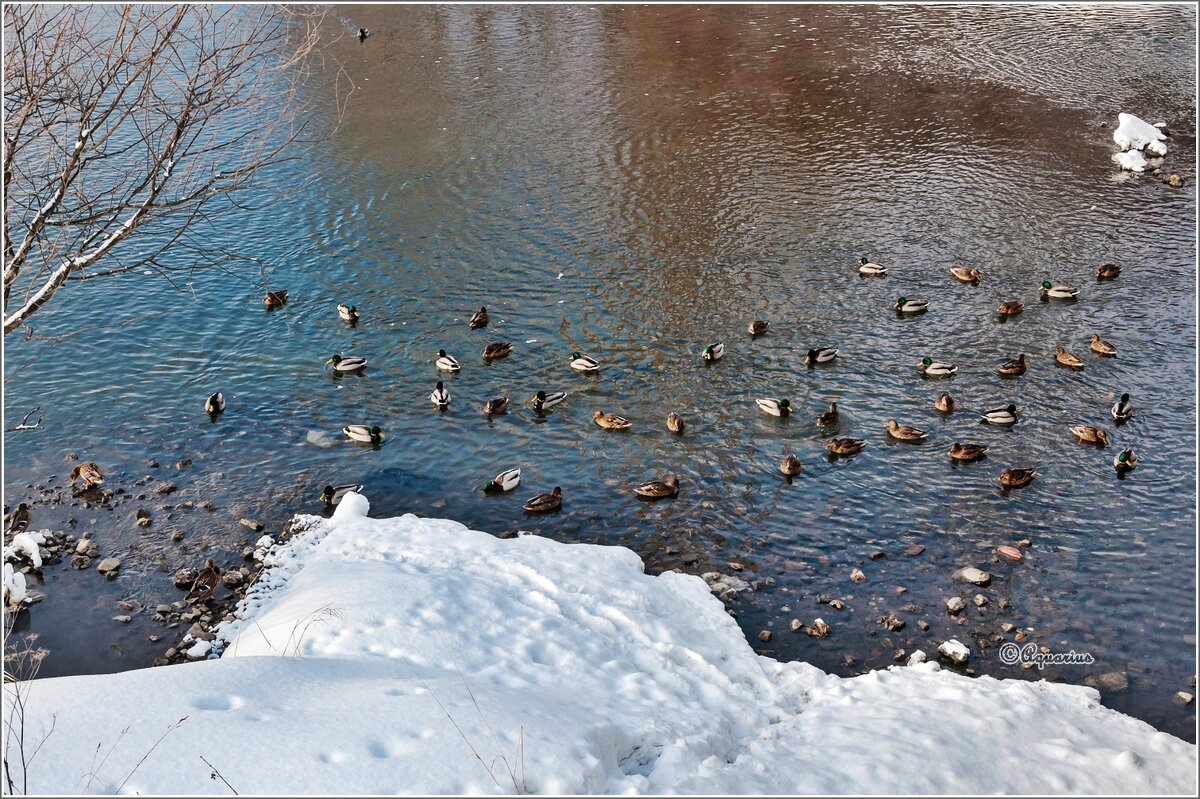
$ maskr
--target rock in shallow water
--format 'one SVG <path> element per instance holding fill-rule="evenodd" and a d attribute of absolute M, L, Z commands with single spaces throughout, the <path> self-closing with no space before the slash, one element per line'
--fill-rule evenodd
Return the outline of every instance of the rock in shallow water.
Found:
<path fill-rule="evenodd" d="M 97 563 L 97 570 L 106 576 L 115 576 L 121 565 L 121 561 L 116 558 L 107 558 Z"/>
<path fill-rule="evenodd" d="M 954 573 L 954 578 L 980 586 L 986 586 L 990 584 L 991 578 L 990 574 L 973 567 L 966 567 Z"/>
<path fill-rule="evenodd" d="M 970 649 L 956 639 L 950 639 L 939 646 L 938 651 L 940 655 L 959 665 L 965 664 L 969 659 L 970 653 Z"/>

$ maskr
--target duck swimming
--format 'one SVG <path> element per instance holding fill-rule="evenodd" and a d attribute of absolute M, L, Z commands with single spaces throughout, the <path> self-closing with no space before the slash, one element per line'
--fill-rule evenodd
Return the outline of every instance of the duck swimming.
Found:
<path fill-rule="evenodd" d="M 750 323 L 748 327 L 748 333 L 752 336 L 759 336 L 763 335 L 768 331 L 769 325 L 769 321 L 755 320 Z"/>
<path fill-rule="evenodd" d="M 493 479 L 488 481 L 483 485 L 482 490 L 486 493 L 490 494 L 507 492 L 512 490 L 518 486 L 520 481 L 521 473 L 519 468 L 514 468 L 500 473 Z"/>
<path fill-rule="evenodd" d="M 778 399 L 761 398 L 754 400 L 761 411 L 769 415 L 779 417 L 787 417 L 791 411 L 790 401 L 786 398 Z"/>
<path fill-rule="evenodd" d="M 703 356 L 706 361 L 715 361 L 721 359 L 724 353 L 724 347 L 723 343 L 716 343 L 706 347 L 703 352 Z"/>
<path fill-rule="evenodd" d="M 622 430 L 630 428 L 632 426 L 630 422 L 624 418 L 618 415 L 597 410 L 593 413 L 593 418 L 596 424 L 604 429 L 613 430 Z"/>
<path fill-rule="evenodd" d="M 562 501 L 562 492 L 560 486 L 555 486 L 552 492 L 548 494 L 544 493 L 536 495 L 527 501 L 522 507 L 527 511 L 533 513 L 537 513 L 546 512 L 558 509 L 561 505 Z"/>
<path fill-rule="evenodd" d="M 444 349 L 438 351 L 438 358 L 435 365 L 439 370 L 446 371 L 456 372 L 460 371 L 460 366 L 456 359 L 448 355 Z"/>
<path fill-rule="evenodd" d="M 215 415 L 224 411 L 225 407 L 225 400 L 222 392 L 216 392 L 207 399 L 205 405 L 205 412 L 211 415 Z"/>
<path fill-rule="evenodd" d="M 378 425 L 370 426 L 363 424 L 351 424 L 343 427 L 343 433 L 355 441 L 361 443 L 379 444 L 385 435 Z"/>
<path fill-rule="evenodd" d="M 859 274 L 873 276 L 882 276 L 887 274 L 887 268 L 869 261 L 866 257 L 860 259 L 858 270 Z"/>
<path fill-rule="evenodd" d="M 928 437 L 928 433 L 918 428 L 912 426 L 899 424 L 895 419 L 888 419 L 885 424 L 891 437 L 897 440 L 907 442 L 915 442 L 923 440 Z"/>
<path fill-rule="evenodd" d="M 1027 367 L 1025 361 L 1025 356 L 1022 352 L 1017 359 L 1006 361 L 998 369 L 999 374 L 1006 376 L 1019 376 L 1025 374 Z"/>
<path fill-rule="evenodd" d="M 927 300 L 913 299 L 908 299 L 904 297 L 899 297 L 894 306 L 895 310 L 902 314 L 916 314 L 925 312 L 929 304 Z"/>
<path fill-rule="evenodd" d="M 599 369 L 599 363 L 590 357 L 583 355 L 577 352 L 571 354 L 570 367 L 575 370 L 584 372 L 595 371 Z"/>
<path fill-rule="evenodd" d="M 664 498 L 674 496 L 678 493 L 679 481 L 677 477 L 672 475 L 665 481 L 649 481 L 639 485 L 634 488 L 635 493 L 642 497 L 654 499 Z"/>
<path fill-rule="evenodd" d="M 941 392 L 935 400 L 935 408 L 943 413 L 950 413 L 954 411 L 955 407 L 955 402 L 952 396 L 947 392 Z"/>
<path fill-rule="evenodd" d="M 1130 397 L 1128 393 L 1123 393 L 1118 402 L 1114 403 L 1110 411 L 1112 418 L 1119 423 L 1127 422 L 1132 417 L 1133 407 L 1130 401 Z"/>
<path fill-rule="evenodd" d="M 567 396 L 565 392 L 547 392 L 543 390 L 539 390 L 535 396 L 531 399 L 531 403 L 536 411 L 541 412 L 558 404 L 564 400 Z"/>
<path fill-rule="evenodd" d="M 936 361 L 926 355 L 919 364 L 924 375 L 928 377 L 945 377 L 955 374 L 958 370 L 956 365 L 949 363 Z"/>
<path fill-rule="evenodd" d="M 948 452 L 951 459 L 962 462 L 970 462 L 978 460 L 984 457 L 988 450 L 987 446 L 975 444 L 961 444 L 955 441 Z"/>
<path fill-rule="evenodd" d="M 956 278 L 961 281 L 974 284 L 978 284 L 981 279 L 981 274 L 978 269 L 974 268 L 969 269 L 962 267 L 952 267 L 949 272 Z"/>
<path fill-rule="evenodd" d="M 506 357 L 512 352 L 513 346 L 510 342 L 494 342 L 486 345 L 481 356 L 488 361 Z"/>
<path fill-rule="evenodd" d="M 338 486 L 326 485 L 323 490 L 319 498 L 328 508 L 337 505 L 343 499 L 345 495 L 351 492 L 360 492 L 363 488 L 363 484 L 348 484 Z"/>
<path fill-rule="evenodd" d="M 670 412 L 666 419 L 666 424 L 669 431 L 678 434 L 682 434 L 685 429 L 685 424 L 682 418 L 675 412 Z"/>
<path fill-rule="evenodd" d="M 811 366 L 818 363 L 826 363 L 832 361 L 837 357 L 838 349 L 833 347 L 818 347 L 808 351 L 805 361 L 807 365 Z"/>
<path fill-rule="evenodd" d="M 1091 338 L 1090 349 L 1094 352 L 1102 356 L 1109 357 L 1117 357 L 1117 349 L 1112 343 L 1102 339 L 1098 334 L 1093 333 Z"/>
<path fill-rule="evenodd" d="M 1049 281 L 1044 281 L 1041 286 L 1041 293 L 1043 297 L 1059 299 L 1071 299 L 1077 297 L 1079 290 L 1078 288 L 1060 284 L 1053 284 Z"/>
<path fill-rule="evenodd" d="M 332 365 L 334 372 L 352 372 L 362 370 L 367 364 L 367 359 L 355 356 L 346 356 L 344 357 L 339 354 L 335 354 L 325 362 L 328 365 Z"/>
<path fill-rule="evenodd" d="M 443 381 L 438 381 L 435 389 L 430 396 L 430 400 L 434 405 L 440 409 L 444 409 L 448 407 L 451 401 L 451 397 L 449 393 L 444 387 Z"/>
<path fill-rule="evenodd" d="M 488 326 L 490 319 L 485 306 L 481 306 L 479 310 L 473 315 L 469 322 L 469 327 L 472 329 L 476 329 Z"/>

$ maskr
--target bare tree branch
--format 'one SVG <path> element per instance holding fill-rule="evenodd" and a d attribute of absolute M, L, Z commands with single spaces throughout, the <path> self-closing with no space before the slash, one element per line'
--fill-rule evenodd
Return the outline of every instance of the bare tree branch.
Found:
<path fill-rule="evenodd" d="M 4 334 L 20 328 L 68 282 L 110 276 L 147 266 L 162 274 L 227 262 L 225 253 L 206 254 L 195 238 L 182 260 L 171 257 L 197 226 L 208 225 L 222 213 L 239 208 L 232 196 L 254 184 L 261 171 L 302 156 L 337 123 L 345 105 L 335 102 L 332 115 L 311 113 L 323 97 L 311 87 L 325 66 L 323 12 L 280 5 L 83 5 L 5 4 L 4 19 L 6 85 L 3 170 Z M 331 81 L 336 96 L 344 73 L 337 71 Z"/>

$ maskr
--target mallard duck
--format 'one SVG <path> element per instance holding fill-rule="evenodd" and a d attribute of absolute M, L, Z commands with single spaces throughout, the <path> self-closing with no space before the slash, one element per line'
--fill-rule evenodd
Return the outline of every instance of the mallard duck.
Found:
<path fill-rule="evenodd" d="M 356 306 L 348 306 L 344 304 L 339 304 L 337 308 L 339 315 L 342 320 L 351 324 L 356 324 L 359 319 L 360 314 L 357 310 Z"/>
<path fill-rule="evenodd" d="M 220 584 L 221 569 L 217 566 L 212 558 L 206 560 L 204 568 L 200 570 L 189 592 L 185 598 L 185 602 L 203 602 L 211 599 L 216 588 Z"/>
<path fill-rule="evenodd" d="M 809 366 L 819 363 L 826 363 L 834 360 L 838 353 L 838 349 L 833 347 L 819 347 L 808 351 L 805 361 Z"/>
<path fill-rule="evenodd" d="M 1025 360 L 1025 356 L 1022 352 L 1017 359 L 1007 361 L 1001 365 L 998 369 L 999 374 L 1006 376 L 1019 376 L 1024 374 L 1027 368 Z"/>
<path fill-rule="evenodd" d="M 590 357 L 582 355 L 578 351 L 571 354 L 570 367 L 575 370 L 584 372 L 595 371 L 599 369 L 599 363 Z"/>
<path fill-rule="evenodd" d="M 368 364 L 365 358 L 354 356 L 343 356 L 336 354 L 326 361 L 326 365 L 332 365 L 334 372 L 351 372 L 363 369 Z"/>
<path fill-rule="evenodd" d="M 679 481 L 677 477 L 672 475 L 665 481 L 649 481 L 641 484 L 635 487 L 634 491 L 640 496 L 648 498 L 657 499 L 674 496 L 678 493 Z"/>
<path fill-rule="evenodd" d="M 928 377 L 943 377 L 952 375 L 957 372 L 957 366 L 950 363 L 935 361 L 931 358 L 927 356 L 922 359 L 919 365 L 924 375 Z"/>
<path fill-rule="evenodd" d="M 1125 449 L 1118 453 L 1114 459 L 1113 464 L 1118 473 L 1122 474 L 1131 471 L 1136 468 L 1138 461 L 1137 457 L 1132 449 Z"/>
<path fill-rule="evenodd" d="M 1112 407 L 1110 413 L 1113 419 L 1120 423 L 1124 423 L 1130 419 L 1133 411 L 1133 407 L 1130 401 L 1130 397 L 1128 393 L 1124 393 L 1119 400 Z"/>
<path fill-rule="evenodd" d="M 343 433 L 356 442 L 364 443 L 377 444 L 381 442 L 385 435 L 378 425 L 370 426 L 363 424 L 351 424 L 343 427 Z"/>
<path fill-rule="evenodd" d="M 1080 425 L 1070 427 L 1070 431 L 1077 440 L 1081 443 L 1093 443 L 1104 447 L 1108 445 L 1107 432 L 1101 428 L 1089 425 Z"/>
<path fill-rule="evenodd" d="M 955 408 L 955 402 L 952 396 L 947 392 L 941 392 L 935 400 L 935 408 L 941 412 L 946 413 L 952 413 Z"/>
<path fill-rule="evenodd" d="M 567 396 L 565 392 L 546 392 L 540 389 L 531 400 L 532 405 L 536 411 L 541 412 L 562 402 Z"/>
<path fill-rule="evenodd" d="M 928 437 L 928 433 L 918 428 L 912 426 L 899 424 L 895 419 L 888 419 L 885 424 L 891 437 L 897 440 L 907 442 L 914 442 L 922 440 Z"/>
<path fill-rule="evenodd" d="M 1081 358 L 1074 354 L 1065 350 L 1062 346 L 1057 346 L 1055 352 L 1055 359 L 1058 364 L 1075 369 L 1083 369 L 1085 364 Z"/>
<path fill-rule="evenodd" d="M 481 306 L 479 310 L 472 316 L 469 322 L 469 327 L 472 329 L 476 329 L 488 326 L 490 319 L 485 306 Z"/>
<path fill-rule="evenodd" d="M 22 532 L 26 530 L 30 522 L 30 513 L 27 503 L 21 501 L 16 509 L 6 514 L 4 518 L 4 530 L 6 534 L 14 534 Z"/>
<path fill-rule="evenodd" d="M 783 460 L 780 465 L 780 471 L 786 476 L 790 478 L 799 475 L 802 470 L 802 464 L 799 458 L 793 454 L 788 454 Z"/>
<path fill-rule="evenodd" d="M 748 327 L 748 333 L 752 336 L 761 336 L 768 332 L 769 322 L 761 320 L 753 320 Z"/>
<path fill-rule="evenodd" d="M 666 419 L 666 424 L 669 431 L 674 433 L 681 434 L 684 432 L 685 426 L 684 420 L 676 412 L 670 412 Z"/>
<path fill-rule="evenodd" d="M 87 490 L 103 483 L 104 477 L 98 466 L 94 462 L 86 461 L 75 466 L 70 473 L 70 481 L 73 487 L 79 482 L 82 483 L 82 490 Z"/>
<path fill-rule="evenodd" d="M 1091 338 L 1090 349 L 1101 356 L 1112 357 L 1117 357 L 1117 349 L 1112 343 L 1100 338 L 1098 334 L 1093 333 Z"/>
<path fill-rule="evenodd" d="M 1031 483 L 1037 473 L 1035 469 L 1029 468 L 1011 468 L 1003 470 L 999 478 L 1000 484 L 1006 488 L 1018 488 L 1026 486 Z"/>
<path fill-rule="evenodd" d="M 827 411 L 819 415 L 816 420 L 817 425 L 823 427 L 834 425 L 839 421 L 839 413 L 836 402 L 831 402 Z"/>
<path fill-rule="evenodd" d="M 500 473 L 493 479 L 488 481 L 483 485 L 482 490 L 486 493 L 501 493 L 510 491 L 516 488 L 519 484 L 521 473 L 519 468 L 515 468 Z"/>
<path fill-rule="evenodd" d="M 631 427 L 631 423 L 622 417 L 615 414 L 604 412 L 600 410 L 596 410 L 592 416 L 596 424 L 605 429 L 612 430 L 623 430 Z"/>
<path fill-rule="evenodd" d="M 859 263 L 858 272 L 863 275 L 880 276 L 887 274 L 887 268 L 869 261 L 866 257 L 862 257 Z"/>
<path fill-rule="evenodd" d="M 508 397 L 496 397 L 486 401 L 482 407 L 483 413 L 488 416 L 498 415 L 506 413 L 508 404 Z"/>
<path fill-rule="evenodd" d="M 724 347 L 723 343 L 716 343 L 706 347 L 703 352 L 703 358 L 707 361 L 716 361 L 723 357 L 724 351 Z"/>
<path fill-rule="evenodd" d="M 523 504 L 523 508 L 527 511 L 535 513 L 552 511 L 561 507 L 562 497 L 561 487 L 556 486 L 550 494 L 543 493 L 536 495 Z"/>
<path fill-rule="evenodd" d="M 791 409 L 789 400 L 785 398 L 779 399 L 760 398 L 755 400 L 758 407 L 766 414 L 778 417 L 787 417 L 790 413 Z"/>
<path fill-rule="evenodd" d="M 1001 301 L 997 312 L 1002 316 L 1011 316 L 1019 314 L 1024 310 L 1024 304 L 1018 300 Z"/>
<path fill-rule="evenodd" d="M 451 401 L 451 397 L 449 393 L 444 387 L 443 381 L 438 381 L 435 389 L 430 396 L 430 401 L 437 407 L 441 409 L 447 408 Z"/>
<path fill-rule="evenodd" d="M 963 444 L 956 442 L 952 444 L 949 451 L 949 455 L 951 459 L 962 462 L 969 462 L 978 460 L 984 457 L 988 450 L 987 446 L 969 443 Z"/>
<path fill-rule="evenodd" d="M 269 309 L 281 307 L 288 301 L 288 290 L 279 290 L 277 291 L 268 291 L 264 296 L 263 301 L 263 305 Z"/>
<path fill-rule="evenodd" d="M 831 439 L 827 444 L 827 449 L 831 454 L 839 456 L 850 456 L 858 453 L 865 447 L 866 441 L 859 439 L 846 437 Z"/>
<path fill-rule="evenodd" d="M 912 300 L 903 297 L 899 297 L 894 306 L 897 312 L 904 314 L 911 314 L 922 313 L 926 311 L 929 304 L 927 300 L 912 299 Z"/>
<path fill-rule="evenodd" d="M 225 407 L 225 400 L 222 392 L 216 392 L 206 399 L 205 410 L 209 415 L 214 415 L 224 411 Z"/>
<path fill-rule="evenodd" d="M 978 284 L 981 279 L 981 274 L 977 268 L 968 269 L 964 267 L 951 267 L 949 271 L 956 278 L 961 281 L 974 284 Z"/>
<path fill-rule="evenodd" d="M 1074 287 L 1060 284 L 1053 284 L 1049 281 L 1044 281 L 1041 285 L 1041 293 L 1043 297 L 1062 299 L 1069 299 L 1074 298 L 1078 295 L 1079 289 Z"/>
<path fill-rule="evenodd" d="M 372 34 L 368 29 L 360 27 L 357 33 L 357 37 L 359 38 L 360 42 Z"/>
<path fill-rule="evenodd" d="M 500 359 L 506 357 L 512 352 L 513 346 L 510 342 L 492 342 L 485 346 L 482 355 L 485 360 L 489 360 Z"/>
<path fill-rule="evenodd" d="M 1006 406 L 983 411 L 981 415 L 981 422 L 984 423 L 998 425 L 1011 425 L 1016 423 L 1017 419 L 1017 409 L 1015 404 L 1010 404 Z"/>
<path fill-rule="evenodd" d="M 323 490 L 319 498 L 328 508 L 339 504 L 346 494 L 353 492 L 360 492 L 363 488 L 363 484 L 348 484 L 338 486 L 326 485 Z"/>
<path fill-rule="evenodd" d="M 1097 279 L 1112 279 L 1117 277 L 1120 273 L 1121 269 L 1118 265 L 1109 263 L 1100 265 L 1097 270 Z"/>
<path fill-rule="evenodd" d="M 436 362 L 436 367 L 440 370 L 454 372 L 460 371 L 460 366 L 456 359 L 446 353 L 444 349 L 438 351 L 438 358 Z"/>

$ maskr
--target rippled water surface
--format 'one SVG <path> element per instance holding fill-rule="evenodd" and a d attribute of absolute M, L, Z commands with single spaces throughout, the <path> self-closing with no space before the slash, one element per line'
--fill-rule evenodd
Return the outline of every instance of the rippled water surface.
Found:
<path fill-rule="evenodd" d="M 71 518 L 127 561 L 117 584 L 60 569 L 47 575 L 47 598 L 22 624 L 52 649 L 44 674 L 144 666 L 155 654 L 137 634 L 110 631 L 115 599 L 177 600 L 166 574 L 215 550 L 228 560 L 255 536 L 236 520 L 252 514 L 276 531 L 293 512 L 314 512 L 324 483 L 366 482 L 373 513 L 449 516 L 481 529 L 632 546 L 652 570 L 729 571 L 773 583 L 730 604 L 759 651 L 847 674 L 890 664 L 897 649 L 932 651 L 949 636 L 976 643 L 975 672 L 1032 678 L 1039 674 L 1001 664 L 993 637 L 1011 622 L 1052 651 L 1090 651 L 1097 664 L 1046 669 L 1047 678 L 1080 683 L 1088 674 L 1127 671 L 1130 687 L 1103 700 L 1193 741 L 1194 710 L 1171 702 L 1195 672 L 1195 10 L 1182 7 L 417 7 L 340 8 L 347 32 L 363 24 L 375 35 L 333 44 L 355 86 L 337 134 L 299 167 L 273 178 L 285 199 L 223 221 L 216 235 L 266 262 L 292 299 L 281 312 L 262 311 L 257 272 L 199 274 L 183 291 L 142 276 L 83 284 L 33 318 L 33 341 L 6 341 L 6 407 L 9 417 L 41 403 L 46 430 L 6 435 L 6 502 L 40 496 L 36 486 L 65 480 L 68 451 L 102 463 L 115 487 L 152 473 L 179 483 L 178 498 L 213 499 L 216 511 L 174 511 L 143 533 L 132 522 L 136 499 L 109 509 L 36 505 L 34 527 Z M 1111 134 L 1118 110 L 1170 124 L 1166 169 L 1184 175 L 1184 189 L 1115 172 Z M 834 400 L 843 412 L 836 434 L 867 439 L 863 454 L 831 463 L 814 417 Z M 460 359 L 448 413 L 429 404 L 439 347 Z M 653 505 L 632 496 L 634 483 L 679 474 L 681 495 Z M 388 436 L 378 450 L 344 441 L 346 422 L 380 423 Z M 369 358 L 365 375 L 332 378 L 321 365 L 335 351 Z M 1022 419 L 1012 430 L 978 425 L 976 410 L 1016 402 Z M 1076 444 L 1066 428 L 1083 422 L 1106 426 L 1113 444 L 1106 451 Z M 883 423 L 891 417 L 930 431 L 921 445 L 889 444 Z M 562 512 L 529 518 L 520 502 L 560 484 Z M 512 465 L 524 471 L 514 494 L 485 498 L 479 485 Z M 953 466 L 945 452 L 953 440 L 988 444 L 983 462 Z M 996 478 L 1009 465 L 1039 469 L 1031 487 L 1004 493 Z M 988 596 L 960 627 L 943 609 L 946 596 Z M 525 402 L 538 389 L 569 391 L 569 399 L 541 418 Z M 959 365 L 951 380 L 924 380 L 916 366 L 924 354 Z M 950 575 L 967 564 L 992 572 L 990 588 L 967 591 Z M 789 397 L 797 413 L 784 421 L 757 412 L 754 397 Z M 1043 279 L 1079 286 L 1076 303 L 1038 301 Z M 825 640 L 790 632 L 788 621 L 823 617 L 834 629 Z M 1133 396 L 1134 419 L 1116 430 L 1106 412 L 1123 391 Z M 626 415 L 633 430 L 607 433 L 590 420 L 596 408 Z M 900 319 L 890 308 L 898 296 L 928 298 L 928 314 Z M 1128 445 L 1140 455 L 1137 471 L 1118 481 L 1110 461 Z M 819 344 L 839 347 L 837 362 L 808 370 L 802 355 Z M 204 396 L 224 390 L 229 409 L 213 423 L 201 412 Z M 1087 350 L 1092 331 L 1117 344 L 1119 358 L 1099 359 Z M 512 341 L 513 355 L 487 365 L 479 353 L 490 340 Z M 511 397 L 512 411 L 488 421 L 478 406 L 498 394 Z M 1019 566 L 998 561 L 995 546 L 1031 541 Z M 890 267 L 886 278 L 862 279 L 854 267 L 863 255 Z M 790 485 L 777 470 L 784 453 L 796 453 L 805 471 Z M 1007 381 L 995 367 L 1025 352 L 1027 375 Z M 595 376 L 567 368 L 575 349 L 602 362 Z M 1055 366 L 1057 344 L 1085 358 L 1079 373 Z M 1027 311 L 1002 323 L 994 311 L 1002 299 L 1023 299 Z M 354 329 L 337 320 L 336 303 L 356 303 L 364 316 Z M 977 288 L 949 277 L 956 263 L 983 271 Z M 947 389 L 960 409 L 943 417 L 932 402 Z M 1122 264 L 1118 280 L 1096 282 L 1098 263 Z M 725 359 L 705 365 L 702 347 L 723 340 Z M 484 331 L 465 324 L 481 304 L 493 319 Z M 688 422 L 683 437 L 665 429 L 671 410 Z M 752 318 L 772 321 L 766 337 L 745 334 Z M 876 620 L 892 612 L 908 624 L 889 633 Z M 818 594 L 845 599 L 843 611 L 816 603 Z M 165 475 L 182 456 L 194 466 Z"/>

